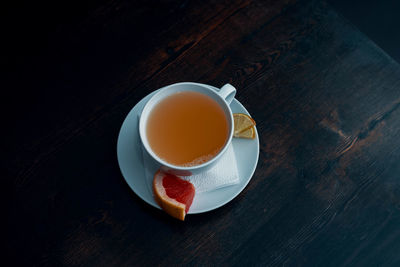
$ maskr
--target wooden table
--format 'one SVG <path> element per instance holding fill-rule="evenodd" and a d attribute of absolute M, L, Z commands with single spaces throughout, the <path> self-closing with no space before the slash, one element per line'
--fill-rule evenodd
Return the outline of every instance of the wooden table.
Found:
<path fill-rule="evenodd" d="M 42 266 L 167 266 L 171 265 L 306 266 L 400 266 L 400 66 L 328 5 L 319 1 L 190 1 L 134 2 L 121 0 L 96 2 L 86 6 L 64 4 L 48 13 L 39 7 L 16 14 L 29 17 L 18 24 L 23 33 L 10 31 L 15 38 L 10 46 L 7 77 L 1 84 L 10 93 L 2 109 L 5 136 L 2 143 L 5 190 L 7 252 L 15 264 Z M 181 222 L 148 205 L 133 193 L 121 175 L 116 158 L 116 143 L 120 127 L 127 114 L 138 101 L 157 88 L 181 81 L 201 82 L 219 87 L 228 82 L 238 89 L 237 98 L 249 111 L 256 121 L 260 140 L 260 157 L 254 176 L 243 192 L 227 205 L 207 213 L 189 216 Z"/>

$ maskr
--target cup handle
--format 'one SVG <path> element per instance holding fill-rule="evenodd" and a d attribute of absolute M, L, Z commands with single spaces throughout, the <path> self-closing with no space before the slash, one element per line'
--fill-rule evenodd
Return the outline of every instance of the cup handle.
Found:
<path fill-rule="evenodd" d="M 229 105 L 231 103 L 236 93 L 236 88 L 229 84 L 225 84 L 220 90 L 218 93 Z"/>

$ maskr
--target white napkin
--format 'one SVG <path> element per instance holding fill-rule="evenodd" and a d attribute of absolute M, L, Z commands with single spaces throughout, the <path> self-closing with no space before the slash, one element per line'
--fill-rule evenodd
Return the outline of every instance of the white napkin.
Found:
<path fill-rule="evenodd" d="M 230 144 L 226 152 L 221 158 L 218 163 L 209 170 L 200 174 L 196 175 L 188 176 L 182 176 L 182 178 L 191 182 L 195 186 L 196 190 L 196 194 L 212 191 L 217 189 L 236 184 L 240 183 L 236 159 L 234 151 L 232 144 Z M 160 165 L 158 163 L 151 159 L 151 157 L 145 150 L 142 145 L 142 156 L 144 167 L 148 188 L 153 195 L 152 183 L 155 172 L 159 169 Z"/>

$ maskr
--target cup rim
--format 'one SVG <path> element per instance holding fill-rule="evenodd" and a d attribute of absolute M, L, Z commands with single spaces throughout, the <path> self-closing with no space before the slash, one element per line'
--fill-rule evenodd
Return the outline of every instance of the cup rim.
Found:
<path fill-rule="evenodd" d="M 161 165 L 169 168 L 181 171 L 193 171 L 207 166 L 211 164 L 217 160 L 225 153 L 229 146 L 232 140 L 233 136 L 234 124 L 232 111 L 229 104 L 218 94 L 218 92 L 208 86 L 209 85 L 199 83 L 191 82 L 179 82 L 160 88 L 158 92 L 151 97 L 147 102 L 143 108 L 140 114 L 139 123 L 139 135 L 141 142 L 141 144 L 149 155 L 156 161 Z M 228 137 L 223 148 L 211 159 L 201 164 L 192 166 L 180 166 L 169 163 L 157 156 L 148 143 L 146 133 L 144 117 L 142 115 L 145 111 L 149 113 L 149 107 L 151 100 L 155 98 L 163 92 L 169 89 L 179 85 L 195 85 L 210 91 L 217 97 L 218 97 L 222 100 L 229 112 L 229 117 L 231 124 Z M 144 140 L 145 137 L 146 143 Z"/>

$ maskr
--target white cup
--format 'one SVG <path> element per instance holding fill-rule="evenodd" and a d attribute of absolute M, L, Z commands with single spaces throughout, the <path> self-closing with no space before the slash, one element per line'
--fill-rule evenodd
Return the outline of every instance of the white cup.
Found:
<path fill-rule="evenodd" d="M 232 112 L 230 108 L 230 104 L 236 94 L 236 90 L 232 85 L 228 84 L 224 85 L 218 92 L 203 84 L 190 82 L 183 82 L 174 84 L 164 87 L 151 97 L 144 107 L 141 114 L 139 124 L 139 133 L 142 145 L 151 158 L 158 163 L 163 171 L 177 175 L 188 176 L 195 175 L 208 170 L 213 166 L 218 163 L 219 160 L 226 151 L 232 140 L 234 129 L 234 124 Z M 146 127 L 148 121 L 149 115 L 155 106 L 162 100 L 172 94 L 183 91 L 192 91 L 204 94 L 210 97 L 216 101 L 224 111 L 228 124 L 229 133 L 226 142 L 220 152 L 207 162 L 197 165 L 185 167 L 171 164 L 157 156 L 155 152 L 151 148 L 147 138 Z"/>

